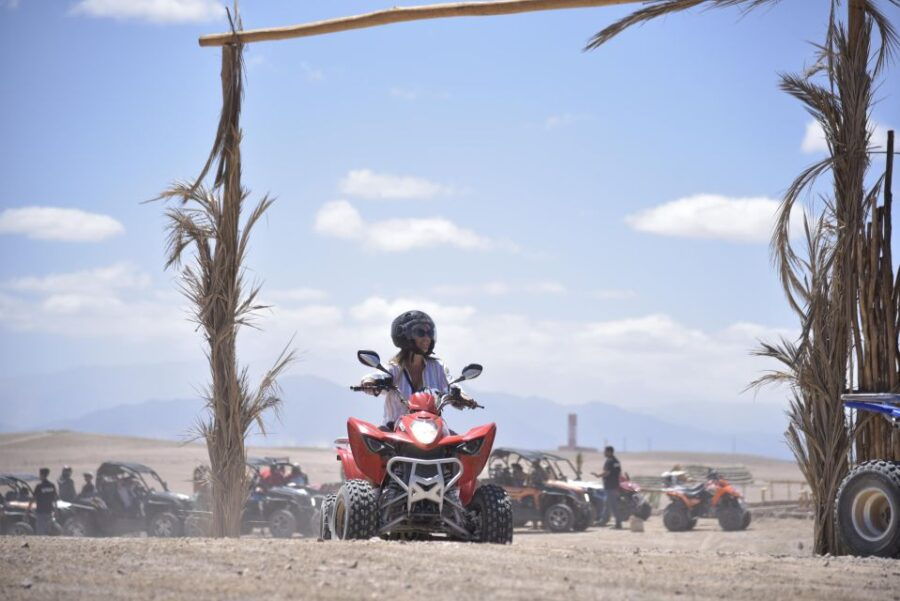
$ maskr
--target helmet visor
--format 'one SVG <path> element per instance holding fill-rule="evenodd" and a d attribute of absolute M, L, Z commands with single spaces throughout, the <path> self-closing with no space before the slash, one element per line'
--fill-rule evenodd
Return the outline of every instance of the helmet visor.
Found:
<path fill-rule="evenodd" d="M 430 325 L 426 323 L 412 323 L 407 328 L 407 335 L 412 338 L 422 338 L 426 337 L 434 339 L 434 328 Z"/>

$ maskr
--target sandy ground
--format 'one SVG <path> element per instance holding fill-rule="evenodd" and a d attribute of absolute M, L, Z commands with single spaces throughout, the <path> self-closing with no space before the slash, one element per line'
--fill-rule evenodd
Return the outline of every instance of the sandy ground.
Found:
<path fill-rule="evenodd" d="M 284 540 L 253 537 L 238 540 L 121 538 L 88 539 L 0 537 L 0 599 L 190 599 L 195 601 L 229 599 L 460 599 L 665 599 L 855 599 L 900 601 L 900 560 L 811 557 L 812 524 L 807 520 L 757 517 L 747 532 L 722 532 L 714 520 L 702 520 L 694 532 L 668 533 L 655 515 L 642 533 L 593 528 L 583 533 L 557 534 L 518 529 L 512 546 L 476 545 L 436 541 L 412 543 L 373 541 L 342 543 L 299 538 Z M 207 457 L 203 445 L 64 432 L 0 434 L 0 471 L 35 472 L 40 465 L 52 467 L 54 480 L 62 464 L 70 463 L 77 473 L 95 470 L 101 461 L 112 458 L 142 462 L 155 468 L 175 491 L 190 493 L 190 471 Z M 620 456 L 626 469 L 635 474 L 656 474 L 676 463 L 745 464 L 758 479 L 800 479 L 793 463 L 758 458 L 664 453 L 633 453 Z M 255 455 L 288 455 L 301 462 L 315 484 L 337 480 L 337 463 L 331 449 L 251 449 Z M 585 468 L 597 471 L 603 458 L 587 454 Z"/>
<path fill-rule="evenodd" d="M 0 434 L 0 472 L 37 472 L 40 466 L 51 467 L 51 479 L 55 481 L 63 464 L 73 466 L 76 483 L 80 488 L 82 472 L 94 472 L 102 461 L 115 459 L 143 463 L 155 469 L 174 491 L 191 494 L 191 470 L 200 463 L 208 463 L 206 448 L 201 444 L 67 432 L 45 432 Z M 795 463 L 754 456 L 664 452 L 619 453 L 624 469 L 632 475 L 656 476 L 676 464 L 745 465 L 761 484 L 747 488 L 748 501 L 759 501 L 761 487 L 769 480 L 803 480 Z M 300 462 L 314 484 L 339 481 L 337 457 L 330 448 L 295 448 L 251 447 L 249 453 L 256 456 L 289 456 L 292 460 Z M 584 472 L 602 471 L 603 457 L 596 453 L 585 453 L 584 458 Z M 565 456 L 574 459 L 574 452 L 560 452 Z M 800 487 L 795 485 L 793 491 L 795 498 Z M 782 487 L 775 492 L 783 494 L 786 490 Z"/>
<path fill-rule="evenodd" d="M 310 539 L 281 540 L 261 538 L 233 540 L 124 538 L 112 539 L 72 539 L 37 537 L 0 537 L 0 592 L 9 600 L 64 599 L 68 601 L 105 599 L 277 600 L 444 599 L 654 599 L 829 599 L 900 600 L 900 560 L 811 557 L 808 552 L 812 527 L 807 520 L 761 519 L 746 532 L 724 533 L 711 520 L 703 520 L 695 532 L 667 533 L 656 518 L 651 518 L 644 533 L 595 528 L 582 533 L 554 534 L 517 529 L 512 546 L 432 542 L 401 543 L 376 540 L 356 542 L 320 542 Z"/>

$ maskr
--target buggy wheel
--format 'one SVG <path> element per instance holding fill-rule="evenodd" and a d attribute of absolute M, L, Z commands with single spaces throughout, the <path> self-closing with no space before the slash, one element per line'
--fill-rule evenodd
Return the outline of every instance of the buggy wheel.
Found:
<path fill-rule="evenodd" d="M 545 511 L 543 518 L 544 526 L 551 531 L 556 532 L 572 531 L 575 521 L 574 511 L 565 503 L 558 503 L 548 507 Z"/>
<path fill-rule="evenodd" d="M 679 532 L 688 530 L 692 528 L 691 524 L 692 520 L 687 509 L 682 502 L 673 502 L 665 508 L 663 515 L 663 523 L 668 530 L 674 532 Z"/>
<path fill-rule="evenodd" d="M 8 533 L 11 535 L 21 536 L 25 536 L 34 535 L 34 529 L 28 522 L 24 521 L 19 521 L 12 524 L 9 528 Z"/>
<path fill-rule="evenodd" d="M 835 507 L 835 521 L 841 540 L 853 554 L 865 556 L 894 557 L 900 556 L 900 463 L 877 460 L 863 463 L 853 468 L 842 482 L 837 495 Z"/>
<path fill-rule="evenodd" d="M 63 533 L 65 536 L 76 537 L 88 537 L 92 535 L 93 531 L 92 525 L 86 517 L 82 515 L 74 515 L 63 523 Z"/>
<path fill-rule="evenodd" d="M 156 537 L 176 537 L 181 536 L 182 525 L 178 518 L 173 514 L 168 512 L 162 512 L 152 517 L 148 526 L 148 535 Z"/>
<path fill-rule="evenodd" d="M 329 494 L 324 499 L 320 509 L 319 532 L 319 537 L 324 540 L 329 540 L 333 537 L 329 525 L 331 522 L 336 496 L 335 494 Z"/>
<path fill-rule="evenodd" d="M 377 502 L 374 489 L 370 483 L 364 480 L 355 479 L 344 482 L 336 495 L 333 514 L 330 524 L 330 529 L 334 537 L 341 540 L 366 539 L 373 537 L 377 532 Z"/>
<path fill-rule="evenodd" d="M 297 521 L 293 514 L 288 509 L 280 509 L 271 513 L 269 517 L 269 529 L 272 536 L 276 538 L 291 538 L 297 529 Z"/>
<path fill-rule="evenodd" d="M 502 487 L 492 484 L 484 484 L 477 489 L 466 509 L 474 515 L 475 529 L 473 538 L 477 542 L 501 544 L 507 544 L 512 543 L 513 535 L 513 517 L 512 504 L 507 493 Z"/>

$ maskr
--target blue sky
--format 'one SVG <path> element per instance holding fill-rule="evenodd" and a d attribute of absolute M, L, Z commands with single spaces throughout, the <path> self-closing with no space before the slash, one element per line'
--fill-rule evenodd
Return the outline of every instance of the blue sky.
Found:
<path fill-rule="evenodd" d="M 362 346 L 389 352 L 388 326 L 392 315 L 416 305 L 432 312 L 439 323 L 438 349 L 452 367 L 475 359 L 486 365 L 483 389 L 540 394 L 565 402 L 600 400 L 622 402 L 622 389 L 650 404 L 656 399 L 751 400 L 739 391 L 767 365 L 747 355 L 756 338 L 790 334 L 796 327 L 771 266 L 767 243 L 769 209 L 800 170 L 822 154 L 806 133 L 810 119 L 798 103 L 777 89 L 777 74 L 803 69 L 824 32 L 829 2 L 788 2 L 744 16 L 737 10 L 691 11 L 631 30 L 596 52 L 582 53 L 590 35 L 635 7 L 624 6 L 489 18 L 430 21 L 248 46 L 243 148 L 245 183 L 256 199 L 268 192 L 279 198 L 257 230 L 248 264 L 274 308 L 259 317 L 264 331 L 242 336 L 242 357 L 258 369 L 268 364 L 292 335 L 304 358 L 294 369 L 346 382 L 360 374 L 352 352 Z M 142 204 L 175 179 L 195 176 L 207 155 L 219 114 L 219 50 L 197 46 L 197 36 L 226 29 L 215 3 L 204 0 L 98 0 L 46 2 L 0 1 L 0 257 L 0 377 L 48 372 L 80 365 L 202 361 L 200 341 L 186 322 L 174 272 L 163 272 L 164 224 L 162 204 Z M 292 24 L 387 7 L 375 1 L 246 1 L 240 3 L 246 28 Z M 880 128 L 900 124 L 897 66 L 892 64 L 881 83 L 873 120 Z M 778 403 L 785 391 L 767 391 L 759 398 Z M 884 7 L 896 22 L 899 10 Z"/>

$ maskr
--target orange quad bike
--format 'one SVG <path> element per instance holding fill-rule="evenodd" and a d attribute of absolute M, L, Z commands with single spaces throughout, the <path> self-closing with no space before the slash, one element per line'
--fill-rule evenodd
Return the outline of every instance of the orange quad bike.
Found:
<path fill-rule="evenodd" d="M 671 501 L 663 513 L 663 521 L 666 528 L 674 532 L 691 530 L 695 527 L 699 518 L 717 518 L 721 528 L 726 531 L 745 530 L 751 523 L 751 514 L 744 502 L 741 493 L 715 471 L 710 470 L 705 481 L 697 486 L 675 485 L 663 490 Z"/>

